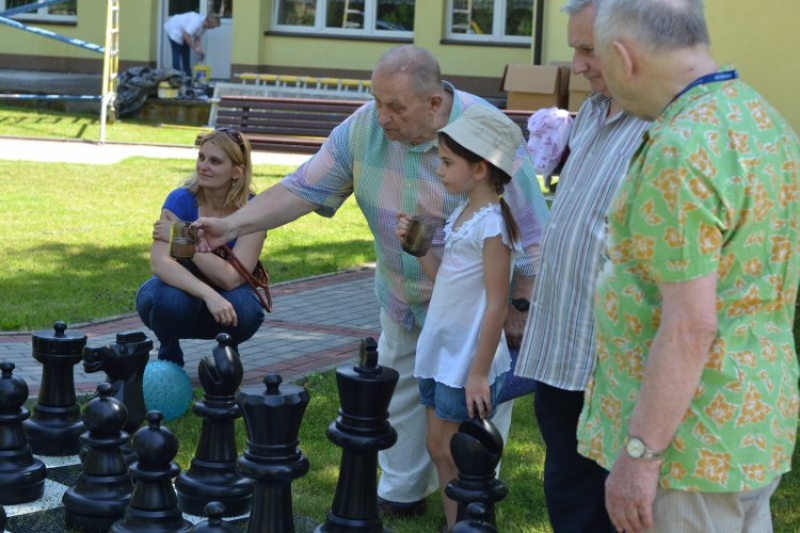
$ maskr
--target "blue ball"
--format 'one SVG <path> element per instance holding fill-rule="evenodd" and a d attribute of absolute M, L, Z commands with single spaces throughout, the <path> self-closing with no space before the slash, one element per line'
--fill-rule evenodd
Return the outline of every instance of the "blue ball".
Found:
<path fill-rule="evenodd" d="M 165 422 L 179 417 L 184 414 L 192 403 L 193 395 L 193 386 L 190 378 L 183 368 L 172 362 L 163 360 L 154 360 L 147 363 L 143 378 L 143 392 L 146 410 L 157 410 L 161 412 Z"/>

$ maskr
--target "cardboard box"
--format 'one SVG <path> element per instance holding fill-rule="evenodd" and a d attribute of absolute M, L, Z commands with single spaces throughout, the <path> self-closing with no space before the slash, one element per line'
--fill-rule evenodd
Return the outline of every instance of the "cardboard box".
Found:
<path fill-rule="evenodd" d="M 592 91 L 589 81 L 582 75 L 571 75 L 569 81 L 568 104 L 568 110 L 571 112 L 577 112 L 584 101 L 591 93 Z"/>
<path fill-rule="evenodd" d="M 507 64 L 501 82 L 501 90 L 507 92 L 507 109 L 527 110 L 534 111 L 541 108 L 553 107 L 566 108 L 568 97 L 568 91 L 569 68 L 561 66 L 551 66 L 520 64 Z"/>

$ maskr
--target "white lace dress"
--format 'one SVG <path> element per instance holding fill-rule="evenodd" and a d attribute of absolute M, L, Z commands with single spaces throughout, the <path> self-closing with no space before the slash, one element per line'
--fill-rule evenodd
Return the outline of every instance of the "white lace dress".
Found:
<path fill-rule="evenodd" d="M 468 204 L 464 203 L 453 212 L 444 227 L 445 247 L 440 267 L 438 271 L 426 320 L 418 341 L 415 368 L 415 377 L 429 378 L 452 387 L 463 389 L 474 357 L 487 300 L 484 282 L 483 247 L 485 239 L 501 235 L 504 243 L 512 249 L 512 269 L 514 255 L 521 252 L 519 245 L 512 245 L 499 205 L 493 204 L 479 210 L 454 232 L 453 225 Z M 510 368 L 510 358 L 505 336 L 503 332 L 488 377 L 490 385 L 501 375 Z"/>

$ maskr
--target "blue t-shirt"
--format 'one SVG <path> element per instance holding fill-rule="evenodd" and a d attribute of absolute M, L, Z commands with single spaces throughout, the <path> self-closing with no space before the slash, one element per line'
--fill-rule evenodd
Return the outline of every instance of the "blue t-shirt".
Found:
<path fill-rule="evenodd" d="M 194 222 L 199 216 L 196 196 L 188 189 L 181 187 L 170 192 L 164 202 L 162 208 L 170 211 L 176 215 L 182 221 Z M 236 239 L 231 240 L 228 245 L 232 250 L 236 243 Z"/>

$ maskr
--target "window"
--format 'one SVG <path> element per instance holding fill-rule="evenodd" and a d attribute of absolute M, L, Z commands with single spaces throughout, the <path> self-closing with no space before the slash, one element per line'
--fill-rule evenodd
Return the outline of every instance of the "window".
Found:
<path fill-rule="evenodd" d="M 275 3 L 274 28 L 283 31 L 298 31 L 305 32 L 312 31 L 329 34 L 384 36 L 409 36 L 413 31 L 414 9 L 415 2 L 410 0 L 278 0 Z"/>
<path fill-rule="evenodd" d="M 455 40 L 474 41 L 497 41 L 530 43 L 532 32 L 533 10 L 533 0 L 448 0 L 448 20 L 447 37 Z"/>
<path fill-rule="evenodd" d="M 32 9 L 24 12 L 20 12 L 10 16 L 21 21 L 28 20 L 62 22 L 77 22 L 77 0 L 66 0 L 62 2 Z M 40 0 L 0 0 L 0 11 L 3 11 L 21 7 L 30 4 L 42 3 Z"/>

